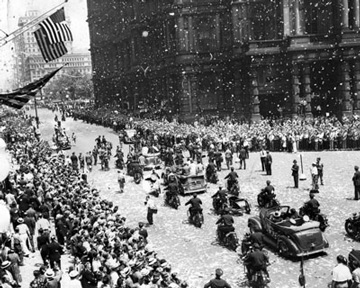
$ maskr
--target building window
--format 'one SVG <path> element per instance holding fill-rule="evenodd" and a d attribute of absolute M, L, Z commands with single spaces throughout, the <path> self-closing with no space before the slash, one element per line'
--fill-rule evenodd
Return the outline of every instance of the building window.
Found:
<path fill-rule="evenodd" d="M 305 34 L 320 34 L 327 35 L 332 33 L 333 27 L 333 12 L 332 1 L 328 1 L 308 0 L 307 1 L 303 0 L 301 3 L 300 10 L 301 8 L 304 10 L 305 18 Z"/>
<path fill-rule="evenodd" d="M 270 40 L 279 39 L 282 35 L 282 25 L 280 25 L 282 16 L 281 8 L 282 0 L 258 0 L 255 2 L 251 3 L 248 11 L 250 24 L 250 40 Z"/>
<path fill-rule="evenodd" d="M 205 17 L 200 17 L 196 18 L 196 23 L 194 27 L 196 27 L 196 41 L 197 47 L 200 52 L 205 52 L 212 51 L 217 49 L 218 43 L 216 28 L 217 24 L 215 15 L 209 15 Z"/>

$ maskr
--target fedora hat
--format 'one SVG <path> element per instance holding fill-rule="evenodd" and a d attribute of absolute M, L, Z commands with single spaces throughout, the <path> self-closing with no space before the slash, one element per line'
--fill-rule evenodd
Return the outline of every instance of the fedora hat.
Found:
<path fill-rule="evenodd" d="M 45 277 L 48 278 L 53 278 L 55 275 L 54 271 L 51 269 L 47 269 L 45 273 Z"/>
<path fill-rule="evenodd" d="M 79 273 L 75 270 L 73 270 L 69 273 L 69 277 L 72 278 L 74 278 L 78 276 Z"/>
<path fill-rule="evenodd" d="M 3 262 L 2 261 L 1 268 L 1 269 L 5 269 L 9 267 L 11 264 L 11 262 L 7 260 Z"/>

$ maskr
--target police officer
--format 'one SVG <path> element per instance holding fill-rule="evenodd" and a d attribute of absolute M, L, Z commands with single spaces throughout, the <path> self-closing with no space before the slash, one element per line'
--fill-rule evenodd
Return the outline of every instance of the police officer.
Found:
<path fill-rule="evenodd" d="M 297 160 L 293 160 L 293 165 L 291 169 L 292 170 L 292 174 L 294 181 L 294 188 L 298 188 L 299 178 L 299 166 L 297 164 Z"/>
<path fill-rule="evenodd" d="M 262 251 L 261 250 L 260 246 L 258 243 L 254 243 L 253 247 L 254 251 L 249 253 L 245 259 L 244 258 L 245 264 L 251 277 L 254 273 L 255 273 L 259 271 L 264 271 L 267 276 L 269 276 L 268 272 L 266 267 L 269 262 L 269 259 L 267 255 Z"/>
<path fill-rule="evenodd" d="M 198 198 L 196 193 L 193 193 L 193 198 L 192 198 L 184 204 L 187 205 L 191 205 L 189 209 L 190 213 L 190 217 L 192 218 L 197 212 L 202 212 L 202 208 L 201 207 L 202 203 L 201 199 Z"/>
<path fill-rule="evenodd" d="M 226 208 L 221 212 L 222 214 L 222 215 L 218 221 L 215 223 L 218 225 L 219 239 L 221 241 L 223 240 L 226 234 L 235 230 L 234 226 L 233 228 L 234 221 L 233 217 L 229 214 L 229 210 L 230 209 Z"/>
<path fill-rule="evenodd" d="M 216 275 L 214 279 L 210 280 L 207 284 L 204 285 L 204 288 L 231 288 L 231 287 L 225 280 L 221 279 L 221 277 L 223 274 L 223 273 L 222 269 L 219 268 L 215 270 L 215 275 Z"/>

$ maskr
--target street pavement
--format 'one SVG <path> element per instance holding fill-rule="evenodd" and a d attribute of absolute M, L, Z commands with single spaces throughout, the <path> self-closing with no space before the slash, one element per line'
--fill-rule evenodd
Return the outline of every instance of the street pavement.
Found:
<path fill-rule="evenodd" d="M 310 170 L 311 164 L 320 156 L 324 166 L 324 186 L 320 186 L 320 193 L 316 195 L 322 212 L 328 216 L 330 226 L 326 230 L 325 235 L 331 245 L 326 254 L 305 259 L 304 266 L 307 287 L 325 287 L 331 280 L 331 271 L 336 264 L 335 258 L 339 253 L 347 256 L 351 249 L 360 249 L 360 244 L 347 237 L 344 228 L 345 219 L 353 213 L 359 211 L 359 202 L 353 200 L 353 186 L 351 180 L 354 166 L 359 164 L 360 155 L 358 151 L 326 151 L 322 152 L 302 152 L 304 170 L 307 180 L 299 182 L 299 189 L 292 188 L 294 184 L 291 175 L 291 168 L 294 158 L 300 163 L 300 153 L 272 153 L 273 161 L 273 175 L 267 176 L 261 169 L 259 153 L 251 153 L 245 170 L 239 170 L 239 163 L 235 161 L 234 166 L 240 179 L 241 196 L 248 199 L 252 206 L 251 214 L 234 218 L 236 231 L 240 241 L 248 230 L 247 225 L 248 218 L 258 214 L 256 198 L 261 188 L 265 187 L 266 180 L 271 180 L 280 203 L 299 209 L 307 199 L 311 183 Z M 208 191 L 198 196 L 203 200 L 204 222 L 203 228 L 199 229 L 186 223 L 187 217 L 185 203 L 189 197 L 182 197 L 180 209 L 176 210 L 163 206 L 163 194 L 154 199 L 159 208 L 158 214 L 154 215 L 154 225 L 148 228 L 150 242 L 154 247 L 159 257 L 167 259 L 174 270 L 179 272 L 180 277 L 187 280 L 191 287 L 201 287 L 214 276 L 215 269 L 221 267 L 224 271 L 223 278 L 227 280 L 232 287 L 247 287 L 243 267 L 236 253 L 215 244 L 216 227 L 215 223 L 218 217 L 211 212 L 212 205 L 211 196 L 218 190 L 218 185 L 208 184 Z M 114 202 L 125 217 L 129 225 L 135 227 L 139 221 L 146 221 L 146 209 L 144 202 L 148 187 L 144 181 L 138 185 L 134 183 L 131 177 L 126 176 L 125 193 L 120 193 L 117 181 L 117 169 L 112 158 L 109 171 L 102 171 L 99 165 L 89 174 L 88 179 L 91 184 L 100 190 L 101 196 Z M 91 151 L 95 143 L 95 138 L 102 134 L 113 143 L 113 153 L 118 143 L 118 136 L 110 129 L 85 123 L 68 118 L 62 124 L 69 136 L 75 131 L 78 140 L 66 154 Z M 298 281 L 300 262 L 283 259 L 273 251 L 268 251 L 271 264 L 268 269 L 271 279 L 270 287 L 279 288 L 299 287 Z M 40 127 L 43 139 L 52 141 L 55 114 L 45 109 L 39 109 Z M 25 285 L 32 279 L 32 267 L 40 257 L 36 254 L 34 258 L 26 261 L 27 265 L 22 270 Z M 220 181 L 225 184 L 224 177 L 229 173 L 224 164 L 219 175 Z M 69 266 L 65 256 L 63 267 Z M 129 149 L 125 144 L 125 157 Z"/>

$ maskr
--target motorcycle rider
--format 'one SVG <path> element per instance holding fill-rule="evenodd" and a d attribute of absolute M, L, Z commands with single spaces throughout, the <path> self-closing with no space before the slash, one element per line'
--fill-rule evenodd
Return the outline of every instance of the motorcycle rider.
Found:
<path fill-rule="evenodd" d="M 267 185 L 262 191 L 264 194 L 265 203 L 269 203 L 275 196 L 274 192 L 275 190 L 275 188 L 271 185 L 271 181 L 267 179 L 266 184 Z"/>
<path fill-rule="evenodd" d="M 238 174 L 234 171 L 234 167 L 231 167 L 231 172 L 224 178 L 229 180 L 227 181 L 228 185 L 228 189 L 230 190 L 237 179 L 238 178 Z"/>
<path fill-rule="evenodd" d="M 310 199 L 309 201 L 305 202 L 305 205 L 309 205 L 307 206 L 310 207 L 310 215 L 307 215 L 311 218 L 309 219 L 313 219 L 319 212 L 319 207 L 320 205 L 316 198 L 315 200 L 315 195 L 314 193 L 310 193 L 309 195 Z"/>
<path fill-rule="evenodd" d="M 184 204 L 186 205 L 184 206 L 191 205 L 189 209 L 190 214 L 190 218 L 193 219 L 193 218 L 196 214 L 197 213 L 201 213 L 202 215 L 202 209 L 201 207 L 202 203 L 201 199 L 197 197 L 197 193 L 193 193 L 193 198 L 192 198 Z"/>
<path fill-rule="evenodd" d="M 212 196 L 213 200 L 213 202 L 215 210 L 218 210 L 222 208 L 223 204 L 226 204 L 227 202 L 227 197 L 226 190 L 222 188 L 222 187 L 221 183 L 219 186 L 219 190 Z"/>
<path fill-rule="evenodd" d="M 207 284 L 204 285 L 204 288 L 231 288 L 231 286 L 224 280 L 220 278 L 223 274 L 223 270 L 219 268 L 217 270 L 216 268 L 215 275 L 216 275 L 215 279 L 210 280 Z"/>
<path fill-rule="evenodd" d="M 179 193 L 179 186 L 176 178 L 174 174 L 172 173 L 170 173 L 168 179 L 169 182 L 168 183 L 166 190 L 167 190 L 165 194 L 167 204 L 168 203 L 169 203 L 171 198 L 173 197 L 177 197 L 177 196 Z"/>
<path fill-rule="evenodd" d="M 213 160 L 209 160 L 209 163 L 206 169 L 206 175 L 207 181 L 211 182 L 212 179 L 214 174 L 216 174 L 216 167 L 214 163 L 213 164 Z"/>
<path fill-rule="evenodd" d="M 234 224 L 234 220 L 232 216 L 229 214 L 229 210 L 230 209 L 226 208 L 221 212 L 222 215 L 216 223 L 218 231 L 219 239 L 219 241 L 223 241 L 226 235 L 230 232 L 236 231 L 233 225 Z"/>
<path fill-rule="evenodd" d="M 248 271 L 248 276 L 250 280 L 254 274 L 259 271 L 263 271 L 266 275 L 268 278 L 269 276 L 267 269 L 267 264 L 269 263 L 269 259 L 267 255 L 262 251 L 261 250 L 260 246 L 258 243 L 254 243 L 253 248 L 254 249 L 252 252 L 248 253 L 244 260 L 244 263 Z"/>

